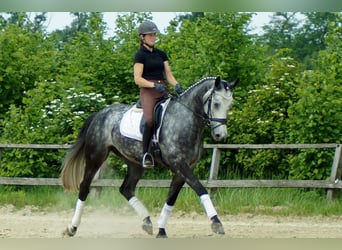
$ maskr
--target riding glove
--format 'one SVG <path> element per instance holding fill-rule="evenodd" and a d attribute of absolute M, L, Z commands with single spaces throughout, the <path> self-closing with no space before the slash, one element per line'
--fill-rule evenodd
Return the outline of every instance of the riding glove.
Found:
<path fill-rule="evenodd" d="M 154 87 L 157 91 L 162 93 L 163 92 L 166 90 L 166 86 L 162 84 L 158 83 L 154 83 Z"/>
<path fill-rule="evenodd" d="M 181 94 L 183 91 L 182 87 L 178 82 L 175 87 L 175 92 L 176 90 L 177 94 Z"/>

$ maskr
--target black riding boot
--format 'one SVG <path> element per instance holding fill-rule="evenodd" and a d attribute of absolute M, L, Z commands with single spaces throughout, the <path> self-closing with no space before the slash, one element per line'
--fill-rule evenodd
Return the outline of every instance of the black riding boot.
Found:
<path fill-rule="evenodd" d="M 154 160 L 152 155 L 149 150 L 150 146 L 151 137 L 152 137 L 153 130 L 149 125 L 145 123 L 143 137 L 143 153 L 144 153 L 142 161 L 142 166 L 145 168 L 150 168 L 154 167 Z"/>

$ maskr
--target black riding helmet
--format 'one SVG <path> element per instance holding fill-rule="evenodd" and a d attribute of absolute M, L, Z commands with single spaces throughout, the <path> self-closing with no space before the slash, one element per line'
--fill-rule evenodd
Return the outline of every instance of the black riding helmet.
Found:
<path fill-rule="evenodd" d="M 152 22 L 147 20 L 147 21 L 142 22 L 139 26 L 138 29 L 139 35 L 144 34 L 142 35 L 154 33 L 158 33 L 159 31 L 155 23 Z"/>

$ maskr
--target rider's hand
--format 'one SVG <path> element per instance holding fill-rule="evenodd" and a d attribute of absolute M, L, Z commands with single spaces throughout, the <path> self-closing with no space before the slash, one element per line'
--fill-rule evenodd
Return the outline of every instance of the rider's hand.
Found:
<path fill-rule="evenodd" d="M 181 94 L 183 91 L 182 87 L 178 82 L 175 86 L 175 91 L 178 93 L 176 94 Z"/>
<path fill-rule="evenodd" d="M 166 86 L 162 84 L 158 83 L 154 83 L 154 87 L 157 91 L 162 93 L 163 92 L 166 90 Z"/>

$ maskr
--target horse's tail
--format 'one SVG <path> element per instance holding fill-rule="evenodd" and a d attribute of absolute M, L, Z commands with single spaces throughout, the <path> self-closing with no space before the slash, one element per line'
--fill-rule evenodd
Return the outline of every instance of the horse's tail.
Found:
<path fill-rule="evenodd" d="M 85 167 L 85 155 L 86 135 L 92 121 L 95 115 L 94 113 L 86 120 L 81 129 L 79 133 L 75 143 L 69 148 L 61 166 L 61 172 L 60 177 L 64 188 L 69 191 L 78 191 L 81 182 L 83 178 Z"/>

